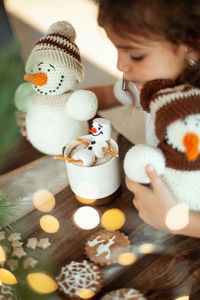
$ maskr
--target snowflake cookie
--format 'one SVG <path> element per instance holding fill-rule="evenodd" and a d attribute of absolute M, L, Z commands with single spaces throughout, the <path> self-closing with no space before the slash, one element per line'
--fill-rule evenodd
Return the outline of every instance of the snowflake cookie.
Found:
<path fill-rule="evenodd" d="M 64 295 L 66 299 L 80 299 L 78 295 L 79 291 L 86 289 L 96 294 L 99 292 L 102 287 L 103 281 L 102 277 L 102 273 L 99 267 L 92 263 L 86 260 L 80 262 L 76 261 L 72 261 L 68 264 L 62 267 L 60 273 L 56 279 L 59 287 L 59 292 Z"/>
<path fill-rule="evenodd" d="M 17 300 L 17 295 L 15 289 L 12 285 L 8 285 L 4 284 L 1 286 L 0 287 L 0 300 Z"/>

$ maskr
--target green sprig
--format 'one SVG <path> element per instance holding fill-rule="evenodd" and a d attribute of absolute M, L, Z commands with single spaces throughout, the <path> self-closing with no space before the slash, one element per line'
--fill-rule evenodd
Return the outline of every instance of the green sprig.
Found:
<path fill-rule="evenodd" d="M 16 216 L 17 215 L 16 208 L 16 204 L 11 203 L 11 200 L 9 199 L 5 196 L 4 195 L 0 195 L 0 230 L 4 229 L 6 227 L 13 229 L 12 225 L 8 223 L 10 222 L 9 221 L 10 217 Z"/>

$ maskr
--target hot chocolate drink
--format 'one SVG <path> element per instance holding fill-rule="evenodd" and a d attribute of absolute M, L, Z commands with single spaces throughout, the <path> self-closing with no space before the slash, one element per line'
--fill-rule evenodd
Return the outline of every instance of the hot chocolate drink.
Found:
<path fill-rule="evenodd" d="M 110 121 L 100 118 L 98 118 L 93 121 L 91 130 L 90 128 L 91 135 L 83 136 L 68 144 L 64 152 L 64 155 L 67 159 L 66 165 L 70 186 L 79 202 L 84 204 L 103 205 L 112 201 L 117 195 L 119 191 L 120 182 L 120 173 L 118 153 L 118 145 L 111 137 L 111 125 Z"/>
<path fill-rule="evenodd" d="M 94 160 L 92 162 L 89 166 L 91 167 L 93 166 L 97 166 L 105 163 L 111 159 L 112 159 L 113 156 L 110 153 L 104 152 L 104 156 L 102 157 L 98 157 L 94 156 Z M 90 150 L 87 149 L 87 146 L 85 144 L 79 143 L 71 150 L 68 156 L 68 157 L 76 159 L 77 158 L 76 153 L 83 150 L 88 150 L 88 153 Z M 114 152 L 114 149 L 108 140 L 107 142 L 108 146 L 108 150 Z M 89 139 L 85 139 L 83 140 L 89 144 L 90 144 L 91 141 Z M 80 162 L 80 166 L 87 166 L 89 165 L 84 165 L 83 161 L 81 164 Z M 83 151 L 82 153 L 84 153 Z"/>

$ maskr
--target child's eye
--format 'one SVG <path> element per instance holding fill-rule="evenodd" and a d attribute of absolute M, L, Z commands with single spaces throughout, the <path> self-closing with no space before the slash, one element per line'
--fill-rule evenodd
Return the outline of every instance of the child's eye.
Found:
<path fill-rule="evenodd" d="M 130 55 L 131 60 L 136 61 L 140 61 L 145 57 L 143 56 L 136 56 Z"/>

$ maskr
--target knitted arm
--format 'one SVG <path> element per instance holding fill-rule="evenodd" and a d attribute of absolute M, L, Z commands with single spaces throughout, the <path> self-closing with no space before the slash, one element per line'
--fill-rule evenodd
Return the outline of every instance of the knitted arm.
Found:
<path fill-rule="evenodd" d="M 71 96 L 69 97 L 66 108 L 68 113 L 71 117 L 80 121 L 84 121 L 92 119 L 95 115 L 97 111 L 98 105 L 97 98 L 95 94 L 93 92 L 85 90 L 78 90 L 74 92 L 73 92 Z"/>
<path fill-rule="evenodd" d="M 15 93 L 14 99 L 15 105 L 18 110 L 23 112 L 27 112 L 31 103 L 32 95 L 31 95 L 33 91 L 32 86 L 30 83 L 21 83 L 23 84 L 19 85 Z"/>
<path fill-rule="evenodd" d="M 145 168 L 147 164 L 151 164 L 155 169 L 158 174 L 159 175 L 160 175 L 164 172 L 165 166 L 165 159 L 164 155 L 160 149 L 155 147 L 152 147 L 147 145 L 139 144 L 129 149 L 125 156 L 124 163 L 124 169 L 126 176 L 130 178 L 132 180 L 141 183 L 150 183 L 150 181 L 145 172 Z"/>

